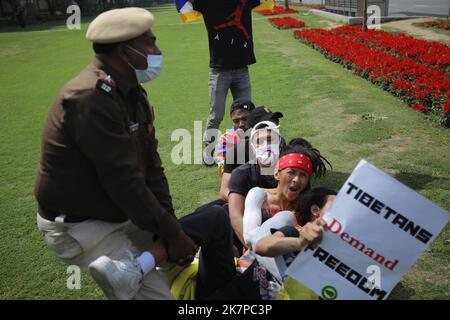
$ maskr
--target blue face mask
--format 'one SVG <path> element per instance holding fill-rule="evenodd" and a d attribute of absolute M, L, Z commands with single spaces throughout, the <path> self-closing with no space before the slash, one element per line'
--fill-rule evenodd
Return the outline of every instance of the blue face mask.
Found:
<path fill-rule="evenodd" d="M 147 59 L 147 69 L 142 70 L 140 69 L 136 69 L 133 65 L 129 64 L 131 68 L 135 71 L 137 79 L 139 83 L 144 83 L 149 82 L 153 80 L 158 77 L 161 73 L 162 65 L 162 55 L 145 55 L 140 52 L 132 47 L 127 45 L 127 47 L 143 57 Z"/>

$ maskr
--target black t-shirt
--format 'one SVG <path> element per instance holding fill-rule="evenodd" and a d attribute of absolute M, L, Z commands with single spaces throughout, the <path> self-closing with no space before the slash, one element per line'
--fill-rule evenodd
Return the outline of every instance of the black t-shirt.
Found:
<path fill-rule="evenodd" d="M 233 150 L 228 150 L 225 156 L 224 165 L 224 173 L 232 174 L 233 170 L 242 165 L 252 160 L 252 163 L 256 163 L 255 156 L 254 152 L 252 148 L 250 148 L 250 144 L 248 138 L 244 141 L 240 141 L 239 143 L 233 145 Z"/>
<path fill-rule="evenodd" d="M 251 10 L 260 4 L 260 0 L 195 0 L 193 4 L 193 9 L 202 13 L 208 34 L 210 57 L 210 67 L 215 68 L 223 68 L 228 69 L 245 67 L 256 62 L 253 49 L 252 28 L 252 21 Z"/>
<path fill-rule="evenodd" d="M 277 187 L 277 183 L 276 179 L 272 176 L 265 176 L 260 174 L 260 168 L 258 164 L 244 164 L 233 170 L 230 180 L 229 185 L 230 193 L 237 193 L 242 195 L 245 197 L 251 189 L 255 187 L 268 188 L 268 189 Z"/>

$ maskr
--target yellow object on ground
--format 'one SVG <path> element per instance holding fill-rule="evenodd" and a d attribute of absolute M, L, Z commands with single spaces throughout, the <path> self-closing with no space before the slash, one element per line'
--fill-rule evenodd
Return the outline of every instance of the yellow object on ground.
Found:
<path fill-rule="evenodd" d="M 195 300 L 196 276 L 197 276 L 199 261 L 198 259 L 194 259 L 194 260 L 190 265 L 185 267 L 182 271 L 177 274 L 171 283 L 170 288 L 172 294 L 176 300 Z M 235 264 L 237 263 L 237 259 L 235 259 Z M 170 280 L 168 278 L 169 282 L 170 284 Z"/>
<path fill-rule="evenodd" d="M 171 292 L 176 300 L 195 300 L 195 295 L 196 277 L 198 269 L 198 261 L 197 259 L 192 263 L 183 269 L 174 280 L 171 286 Z"/>
<path fill-rule="evenodd" d="M 283 283 L 283 285 L 276 299 L 277 300 L 318 300 L 319 298 L 315 293 L 291 277 L 287 277 Z"/>
<path fill-rule="evenodd" d="M 196 258 L 193 263 L 186 267 L 177 275 L 172 284 L 170 289 L 172 294 L 176 300 L 195 300 L 196 277 L 198 270 L 198 261 Z M 291 277 L 287 277 L 276 299 L 277 300 L 318 300 L 319 298 L 315 293 Z"/>

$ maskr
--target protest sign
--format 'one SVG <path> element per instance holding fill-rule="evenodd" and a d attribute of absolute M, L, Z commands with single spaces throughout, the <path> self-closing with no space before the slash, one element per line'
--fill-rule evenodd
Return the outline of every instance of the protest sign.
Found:
<path fill-rule="evenodd" d="M 328 227 L 319 246 L 305 248 L 290 265 L 286 273 L 318 294 L 326 299 L 386 299 L 391 291 L 401 278 L 433 241 L 448 222 L 450 217 L 449 213 L 364 160 L 362 160 L 340 190 L 333 205 L 324 217 Z"/>

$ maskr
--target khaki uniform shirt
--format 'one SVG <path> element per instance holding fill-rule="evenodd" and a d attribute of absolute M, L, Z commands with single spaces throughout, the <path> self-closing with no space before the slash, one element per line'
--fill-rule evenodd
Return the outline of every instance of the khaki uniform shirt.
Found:
<path fill-rule="evenodd" d="M 49 113 L 43 134 L 42 153 L 35 191 L 36 198 L 42 208 L 68 215 L 86 217 L 114 222 L 121 222 L 129 219 L 141 229 L 153 232 L 166 239 L 173 237 L 181 230 L 175 217 L 168 185 L 157 149 L 157 141 L 155 137 L 153 108 L 149 104 L 145 90 L 139 85 L 128 82 L 104 62 L 97 58 L 62 89 Z"/>

